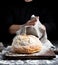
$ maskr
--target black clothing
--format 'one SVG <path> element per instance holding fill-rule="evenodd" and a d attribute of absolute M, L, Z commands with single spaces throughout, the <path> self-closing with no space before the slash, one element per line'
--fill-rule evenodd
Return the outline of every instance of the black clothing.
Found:
<path fill-rule="evenodd" d="M 14 6 L 12 5 L 13 6 L 8 6 L 8 9 L 6 13 L 8 14 L 6 15 L 5 13 L 6 17 L 6 19 L 5 17 L 3 23 L 5 23 L 1 25 L 3 29 L 2 28 L 2 32 L 1 32 L 4 37 L 3 36 L 5 42 L 6 40 L 6 42 L 9 41 L 10 43 L 10 39 L 12 43 L 12 40 L 15 35 L 11 35 L 8 30 L 9 27 L 13 24 L 20 24 L 18 25 L 26 23 L 30 18 L 32 14 L 33 15 L 34 13 L 35 16 L 39 16 L 40 18 L 41 23 L 45 25 L 46 26 L 47 36 L 48 34 L 48 39 L 55 39 L 51 36 L 55 35 L 56 29 L 56 25 L 53 19 L 53 15 L 51 13 L 48 8 L 45 8 L 39 5 L 38 6 L 38 2 L 36 5 L 36 2 L 32 2 L 28 3 L 23 2 L 23 4 L 18 4 Z M 2 39 L 2 41 L 3 41 L 3 40 Z"/>

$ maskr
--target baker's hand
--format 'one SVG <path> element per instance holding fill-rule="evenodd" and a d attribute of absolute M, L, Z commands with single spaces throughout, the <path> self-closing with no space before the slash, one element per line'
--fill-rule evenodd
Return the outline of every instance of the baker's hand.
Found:
<path fill-rule="evenodd" d="M 10 26 L 9 29 L 9 33 L 12 34 L 16 34 L 16 31 L 18 31 L 22 25 L 18 25 L 14 24 Z"/>
<path fill-rule="evenodd" d="M 30 26 L 34 26 L 37 20 L 35 19 L 37 18 L 33 18 L 29 20 L 28 20 L 26 24 L 24 25 Z"/>

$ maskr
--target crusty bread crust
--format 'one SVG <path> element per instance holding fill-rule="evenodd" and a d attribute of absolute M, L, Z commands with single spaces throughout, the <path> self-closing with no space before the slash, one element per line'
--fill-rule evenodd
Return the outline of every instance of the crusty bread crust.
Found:
<path fill-rule="evenodd" d="M 41 51 L 42 48 L 42 44 L 41 44 L 40 40 L 36 40 L 37 38 L 36 36 L 34 40 L 36 40 L 37 43 L 34 42 L 34 43 L 30 43 L 26 45 L 20 45 L 20 43 L 16 46 L 17 43 L 15 43 L 12 45 L 13 50 L 15 53 L 27 53 L 28 54 L 28 53 L 35 53 L 35 52 L 38 52 Z M 30 35 L 25 35 L 25 38 L 27 37 L 28 39 L 26 39 L 27 40 L 28 40 Z M 24 37 L 24 34 L 23 37 Z M 31 36 L 33 38 L 33 37 Z M 21 36 L 21 35 L 20 35 Z M 25 39 L 24 39 L 25 40 Z M 38 41 L 38 42 L 37 42 Z"/>
<path fill-rule="evenodd" d="M 34 46 L 19 46 L 19 48 L 17 48 L 13 46 L 14 52 L 17 53 L 33 53 L 41 51 L 42 47 L 38 45 L 39 46 L 35 45 L 37 46 L 32 45 Z"/>

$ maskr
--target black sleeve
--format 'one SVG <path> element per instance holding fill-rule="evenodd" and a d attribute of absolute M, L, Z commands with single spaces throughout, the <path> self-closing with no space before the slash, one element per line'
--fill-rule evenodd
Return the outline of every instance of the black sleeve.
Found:
<path fill-rule="evenodd" d="M 0 24 L 0 41 L 5 42 L 6 40 L 6 43 L 9 39 L 10 41 L 11 35 L 9 32 L 9 28 L 13 23 L 13 16 L 11 14 L 10 12 L 9 14 L 10 10 L 8 13 L 8 10 L 4 11 L 3 9 L 4 13 L 3 11 L 0 16 L 1 17 L 0 21 L 1 19 Z"/>
<path fill-rule="evenodd" d="M 6 24 L 7 28 L 6 26 L 7 32 L 9 28 L 13 23 L 13 8 L 9 7 L 8 9 L 9 9 L 7 12 L 6 20 Z"/>
<path fill-rule="evenodd" d="M 7 29 L 8 31 L 9 27 L 13 24 L 13 16 L 12 15 L 8 15 L 6 19 L 8 19 L 6 21 Z"/>
<path fill-rule="evenodd" d="M 56 25 L 55 21 L 53 17 L 54 16 L 52 12 L 50 12 L 52 11 L 47 8 L 43 8 L 45 9 L 41 10 L 40 17 L 40 21 L 43 22 L 41 23 L 45 25 L 47 34 L 49 39 L 52 38 L 53 38 L 53 37 L 56 33 Z"/>

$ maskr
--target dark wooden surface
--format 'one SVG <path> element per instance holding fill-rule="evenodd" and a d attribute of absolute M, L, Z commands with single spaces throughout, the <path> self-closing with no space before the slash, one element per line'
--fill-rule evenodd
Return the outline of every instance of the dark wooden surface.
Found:
<path fill-rule="evenodd" d="M 46 53 L 39 55 L 32 55 L 28 54 L 30 55 L 24 55 L 26 56 L 22 55 L 18 54 L 19 55 L 12 53 L 7 53 L 4 55 L 4 59 L 12 60 L 16 60 L 20 59 L 24 60 L 29 59 L 34 59 L 32 60 L 36 59 L 34 60 L 41 59 L 52 59 L 56 57 L 55 53 L 51 50 L 47 51 Z"/>

